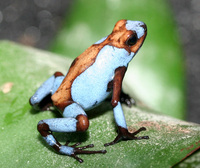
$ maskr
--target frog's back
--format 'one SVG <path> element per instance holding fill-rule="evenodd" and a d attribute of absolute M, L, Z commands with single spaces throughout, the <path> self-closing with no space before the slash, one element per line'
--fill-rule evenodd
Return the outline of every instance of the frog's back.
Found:
<path fill-rule="evenodd" d="M 98 54 L 102 47 L 99 45 L 92 45 L 73 61 L 67 74 L 63 81 L 57 90 L 52 96 L 51 98 L 55 106 L 56 106 L 61 109 L 62 109 L 62 107 L 65 103 L 65 106 L 73 101 L 71 95 L 71 87 L 75 79 L 95 62 L 97 54 Z"/>

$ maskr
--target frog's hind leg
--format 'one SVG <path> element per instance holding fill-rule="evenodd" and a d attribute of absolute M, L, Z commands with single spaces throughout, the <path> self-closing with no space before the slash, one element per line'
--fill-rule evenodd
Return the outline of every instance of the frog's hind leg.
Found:
<path fill-rule="evenodd" d="M 77 154 L 89 154 L 102 153 L 106 153 L 106 151 L 105 150 L 95 151 L 91 151 L 85 150 L 83 149 L 94 147 L 94 145 L 92 144 L 86 146 L 80 147 L 76 147 L 81 143 L 77 143 L 69 147 L 67 142 L 65 145 L 61 145 L 56 139 L 53 135 L 52 132 L 83 132 L 87 130 L 89 126 L 89 121 L 87 116 L 84 110 L 77 104 L 75 102 L 64 108 L 63 115 L 64 118 L 60 118 L 41 120 L 38 124 L 38 130 L 48 144 L 53 147 L 56 151 L 62 154 L 74 157 L 77 160 L 81 163 L 84 161 L 81 158 L 77 157 Z"/>
<path fill-rule="evenodd" d="M 53 75 L 44 82 L 37 90 L 34 94 L 29 100 L 30 104 L 32 105 L 35 110 L 39 110 L 43 111 L 45 110 L 49 110 L 49 109 L 52 105 L 51 95 L 55 92 L 64 78 L 64 75 L 60 72 L 55 72 L 54 75 Z"/>

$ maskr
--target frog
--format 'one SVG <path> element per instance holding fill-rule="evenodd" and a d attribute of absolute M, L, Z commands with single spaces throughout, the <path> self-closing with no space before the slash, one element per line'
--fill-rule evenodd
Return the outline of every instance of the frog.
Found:
<path fill-rule="evenodd" d="M 73 61 L 66 75 L 60 72 L 56 72 L 50 77 L 40 86 L 29 100 L 31 106 L 36 110 L 50 110 L 52 106 L 62 114 L 62 118 L 56 118 L 46 119 L 39 121 L 37 128 L 39 132 L 48 145 L 55 149 L 58 153 L 72 157 L 81 163 L 84 161 L 77 155 L 82 154 L 105 154 L 107 150 L 84 150 L 95 146 L 92 144 L 80 147 L 80 142 L 70 146 L 68 141 L 63 145 L 59 142 L 53 134 L 53 132 L 69 133 L 72 132 L 85 132 L 89 127 L 89 120 L 86 112 L 96 107 L 106 100 L 109 97 L 111 97 L 111 105 L 113 110 L 115 122 L 117 126 L 118 132 L 116 138 L 112 141 L 104 144 L 105 147 L 115 144 L 123 140 L 134 140 L 149 139 L 149 136 L 136 136 L 139 132 L 147 130 L 144 126 L 132 133 L 129 132 L 127 126 L 121 103 L 123 103 L 120 96 L 125 95 L 122 90 L 122 82 L 129 63 L 139 50 L 141 47 L 147 35 L 147 27 L 145 23 L 141 21 L 123 20 L 118 21 L 110 34 L 104 37 L 89 47 Z M 132 101 L 128 98 L 129 106 Z"/>

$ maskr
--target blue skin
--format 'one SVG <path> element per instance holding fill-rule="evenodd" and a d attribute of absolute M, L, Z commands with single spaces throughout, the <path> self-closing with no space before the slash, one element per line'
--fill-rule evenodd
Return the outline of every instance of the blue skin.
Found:
<path fill-rule="evenodd" d="M 114 80 L 116 71 L 120 67 L 127 68 L 128 64 L 132 59 L 136 53 L 130 52 L 123 48 L 119 48 L 109 45 L 105 45 L 99 52 L 94 63 L 76 78 L 73 82 L 71 89 L 71 95 L 73 103 L 65 107 L 62 114 L 64 118 L 59 118 L 42 120 L 38 123 L 38 127 L 45 124 L 48 128 L 48 131 L 57 132 L 77 132 L 77 121 L 76 117 L 80 115 L 87 116 L 86 111 L 95 107 L 99 105 L 103 101 L 111 94 L 112 94 L 112 90 L 108 90 L 108 83 Z M 138 137 L 134 136 L 141 131 L 145 130 L 145 128 L 141 128 L 132 135 L 128 132 L 126 122 L 121 105 L 120 101 L 118 99 L 117 102 L 113 99 L 113 107 L 114 117 L 120 133 L 118 135 L 115 140 L 109 143 L 105 144 L 105 147 L 116 143 L 122 139 L 148 139 L 148 136 Z M 59 87 L 65 77 L 65 76 L 52 76 L 44 82 L 30 99 L 30 104 L 36 109 L 38 109 L 38 105 L 45 97 L 49 95 L 53 95 Z M 59 144 L 53 135 L 50 133 L 44 135 L 41 133 L 44 139 L 48 144 L 56 149 L 59 153 L 71 156 L 78 160 L 79 162 L 83 162 L 83 160 L 77 157 L 76 154 L 85 153 L 106 153 L 106 150 L 98 151 L 83 151 L 83 149 L 93 147 L 93 145 L 89 145 L 84 147 L 75 147 L 80 144 L 78 143 L 72 146 L 64 145 Z M 145 31 L 143 26 L 145 23 L 137 21 L 127 21 L 126 25 L 126 29 L 135 32 L 137 35 L 138 39 L 144 35 Z M 94 44 L 99 44 L 106 40 L 107 36 L 99 40 Z"/>

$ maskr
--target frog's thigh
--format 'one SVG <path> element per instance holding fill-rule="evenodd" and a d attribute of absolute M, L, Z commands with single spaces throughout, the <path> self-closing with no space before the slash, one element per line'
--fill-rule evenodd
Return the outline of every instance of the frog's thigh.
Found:
<path fill-rule="evenodd" d="M 30 99 L 30 104 L 33 105 L 39 104 L 45 97 L 51 94 L 52 94 L 52 89 L 55 93 L 54 89 L 55 91 L 64 78 L 63 74 L 60 72 L 55 72 L 54 75 L 53 75 L 49 78 L 41 85 Z"/>
<path fill-rule="evenodd" d="M 33 105 L 40 103 L 44 98 L 45 97 L 50 94 L 53 87 L 54 82 L 55 78 L 54 74 L 53 76 L 52 76 L 49 78 L 41 85 L 30 99 L 30 104 Z"/>
<path fill-rule="evenodd" d="M 63 112 L 63 117 L 65 118 L 59 118 L 49 119 L 43 120 L 39 122 L 39 126 L 41 124 L 47 124 L 48 126 L 49 131 L 58 132 L 72 132 L 81 131 L 85 131 L 88 129 L 89 125 L 89 121 L 85 112 L 78 104 L 74 103 L 72 103 L 72 104 L 66 107 Z"/>

